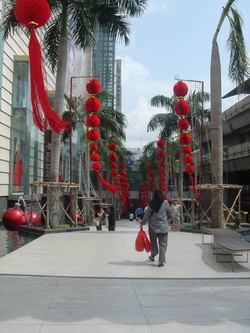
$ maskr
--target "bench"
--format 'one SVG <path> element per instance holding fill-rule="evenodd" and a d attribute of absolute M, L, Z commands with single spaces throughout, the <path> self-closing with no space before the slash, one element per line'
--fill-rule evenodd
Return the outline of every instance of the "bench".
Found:
<path fill-rule="evenodd" d="M 213 248 L 213 252 L 216 256 L 216 262 L 226 262 L 219 259 L 219 255 L 223 254 L 228 253 L 232 256 L 232 271 L 234 271 L 235 256 L 241 255 L 246 252 L 246 261 L 239 261 L 242 262 L 248 262 L 248 252 L 250 252 L 250 243 L 244 240 L 241 234 L 236 231 L 227 229 L 213 228 L 208 229 L 202 229 L 202 242 L 204 245 L 204 233 L 211 235 L 211 243 Z M 220 248 L 224 253 L 219 253 Z"/>

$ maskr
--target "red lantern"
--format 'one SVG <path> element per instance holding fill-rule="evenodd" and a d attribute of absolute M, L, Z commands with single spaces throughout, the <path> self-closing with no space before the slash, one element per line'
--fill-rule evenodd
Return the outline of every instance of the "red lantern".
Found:
<path fill-rule="evenodd" d="M 182 116 L 186 116 L 190 111 L 190 107 L 189 103 L 184 100 L 180 100 L 175 104 L 174 109 L 177 115 Z"/>
<path fill-rule="evenodd" d="M 157 142 L 157 144 L 158 148 L 163 149 L 165 145 L 165 143 L 163 139 L 161 137 Z"/>
<path fill-rule="evenodd" d="M 181 143 L 186 145 L 190 143 L 191 142 L 191 138 L 190 134 L 186 133 L 182 133 L 180 136 L 180 141 Z"/>
<path fill-rule="evenodd" d="M 108 145 L 108 149 L 111 151 L 116 151 L 117 147 L 116 143 L 112 142 Z"/>
<path fill-rule="evenodd" d="M 88 131 L 87 134 L 87 139 L 90 141 L 95 141 L 99 140 L 100 136 L 100 133 L 95 129 Z"/>
<path fill-rule="evenodd" d="M 102 164 L 98 162 L 96 162 L 92 165 L 92 169 L 97 172 L 99 172 L 102 168 Z"/>
<path fill-rule="evenodd" d="M 99 92 L 101 89 L 101 85 L 99 81 L 95 79 L 92 79 L 87 82 L 86 89 L 89 94 L 95 94 L 99 93 Z"/>
<path fill-rule="evenodd" d="M 17 0 L 14 7 L 14 13 L 16 18 L 21 24 L 30 29 L 32 29 L 40 27 L 46 24 L 50 17 L 50 7 L 46 0 Z"/>
<path fill-rule="evenodd" d="M 92 143 L 90 146 L 90 150 L 91 152 L 99 150 L 98 149 L 98 145 L 96 143 Z"/>
<path fill-rule="evenodd" d="M 166 157 L 166 151 L 164 150 L 159 150 L 158 149 L 157 154 L 158 159 L 162 159 Z"/>
<path fill-rule="evenodd" d="M 109 160 L 113 162 L 116 162 L 118 158 L 116 154 L 117 153 L 111 153 L 109 156 Z"/>
<path fill-rule="evenodd" d="M 187 145 L 182 148 L 182 152 L 185 154 L 190 154 L 192 152 L 192 148 L 189 146 Z"/>
<path fill-rule="evenodd" d="M 188 87 L 187 84 L 182 81 L 179 81 L 174 85 L 173 89 L 175 96 L 179 97 L 183 97 L 187 95 L 188 91 Z"/>
<path fill-rule="evenodd" d="M 185 118 L 181 119 L 178 121 L 178 126 L 180 129 L 181 130 L 187 130 L 189 126 L 189 121 Z"/>
<path fill-rule="evenodd" d="M 166 163 L 165 164 L 165 160 L 160 160 L 159 163 L 160 168 L 161 167 L 165 167 Z"/>
<path fill-rule="evenodd" d="M 88 98 L 85 104 L 85 107 L 88 113 L 97 113 L 99 110 L 101 106 L 101 104 L 98 98 L 94 97 L 90 97 L 89 100 Z"/>
<path fill-rule="evenodd" d="M 147 169 L 149 170 L 153 169 L 153 165 L 150 163 L 147 164 Z"/>
<path fill-rule="evenodd" d="M 118 175 L 118 171 L 115 169 L 113 169 L 111 173 L 113 177 L 117 177 Z"/>
<path fill-rule="evenodd" d="M 44 25 L 50 19 L 50 7 L 46 0 L 17 0 L 14 6 L 14 13 L 16 18 L 19 22 L 30 30 L 29 54 L 30 66 L 31 97 L 34 124 L 42 131 L 45 131 L 47 127 L 47 122 L 53 130 L 58 134 L 67 128 L 66 127 L 64 120 L 60 118 L 58 114 L 51 108 L 44 82 L 43 62 L 41 48 L 38 40 L 36 36 L 35 29 Z"/>
<path fill-rule="evenodd" d="M 184 157 L 184 163 L 187 164 L 192 164 L 194 161 L 193 156 L 189 155 L 188 155 Z"/>
<path fill-rule="evenodd" d="M 192 165 L 187 165 L 185 169 L 185 171 L 189 174 L 195 173 L 194 172 L 194 166 Z"/>
<path fill-rule="evenodd" d="M 87 126 L 90 127 L 98 127 L 100 124 L 100 118 L 98 116 L 94 115 L 93 116 L 89 116 L 86 121 Z"/>
<path fill-rule="evenodd" d="M 91 161 L 96 162 L 94 161 L 99 161 L 100 159 L 100 155 L 97 153 L 92 153 L 90 156 Z"/>

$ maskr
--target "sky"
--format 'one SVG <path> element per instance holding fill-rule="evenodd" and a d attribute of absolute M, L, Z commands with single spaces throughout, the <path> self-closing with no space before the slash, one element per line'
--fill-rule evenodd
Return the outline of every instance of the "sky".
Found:
<path fill-rule="evenodd" d="M 126 46 L 120 43 L 116 46 L 116 58 L 122 60 L 122 111 L 127 119 L 126 140 L 125 144 L 127 148 L 141 148 L 151 141 L 158 139 L 158 131 L 147 132 L 147 125 L 153 115 L 165 111 L 161 108 L 154 108 L 150 106 L 150 99 L 157 95 L 163 95 L 169 97 L 173 96 L 173 87 L 177 79 L 190 80 L 186 81 L 190 91 L 201 91 L 201 84 L 193 81 L 203 81 L 205 92 L 210 92 L 210 64 L 212 41 L 223 7 L 228 0 L 148 0 L 149 4 L 142 17 L 129 19 L 131 27 L 130 45 Z M 236 87 L 228 78 L 229 55 L 226 42 L 229 34 L 229 25 L 227 19 L 223 25 L 218 38 L 218 45 L 220 50 L 222 77 L 222 96 Z M 247 50 L 250 58 L 250 0 L 236 0 L 235 4 L 242 16 L 244 22 L 243 29 Z M 223 112 L 240 99 L 237 97 L 230 97 L 222 101 Z"/>

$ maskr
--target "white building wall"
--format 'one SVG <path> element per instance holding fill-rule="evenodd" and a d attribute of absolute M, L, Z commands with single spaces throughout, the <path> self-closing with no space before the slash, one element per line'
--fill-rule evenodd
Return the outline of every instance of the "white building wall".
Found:
<path fill-rule="evenodd" d="M 13 80 L 14 60 L 18 57 L 26 57 L 28 61 L 28 47 L 29 39 L 23 32 L 16 32 L 13 36 L 8 37 L 8 39 L 2 42 L 2 53 L 0 53 L 0 64 L 1 68 L 0 72 L 1 76 L 0 86 L 1 90 L 0 97 L 0 219 L 1 217 L 1 211 L 3 211 L 7 202 L 7 198 L 10 194 L 9 191 L 10 177 L 11 133 L 12 102 L 13 92 Z M 55 91 L 55 76 L 48 67 L 45 66 L 47 90 Z M 42 144 L 37 148 L 43 153 L 43 133 L 39 132 L 39 140 Z M 39 162 L 40 166 L 38 172 L 38 174 L 42 180 L 43 160 L 42 158 Z M 31 135 L 37 135 L 38 129 L 34 126 L 31 131 Z M 2 18 L 0 24 L 1 37 L 3 35 Z M 2 1 L 0 0 L 0 15 L 2 15 Z M 41 35 L 41 30 L 37 32 L 37 36 Z M 31 154 L 35 152 L 31 146 Z"/>

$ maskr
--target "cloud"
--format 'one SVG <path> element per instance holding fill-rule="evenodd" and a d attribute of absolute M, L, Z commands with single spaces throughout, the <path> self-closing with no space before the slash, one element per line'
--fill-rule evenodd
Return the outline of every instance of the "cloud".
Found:
<path fill-rule="evenodd" d="M 126 130 L 126 134 L 127 138 L 126 142 L 126 146 L 132 148 L 141 148 L 150 141 L 158 139 L 158 132 L 147 132 L 147 126 L 150 119 L 155 113 L 165 112 L 165 110 L 160 108 L 150 107 L 150 99 L 156 95 L 170 96 L 173 94 L 172 90 L 172 86 L 170 86 L 165 82 L 158 81 L 150 79 L 150 71 L 140 63 L 127 56 L 123 58 L 118 56 L 118 58 L 122 60 L 122 111 L 126 116 L 128 122 L 128 126 Z"/>

